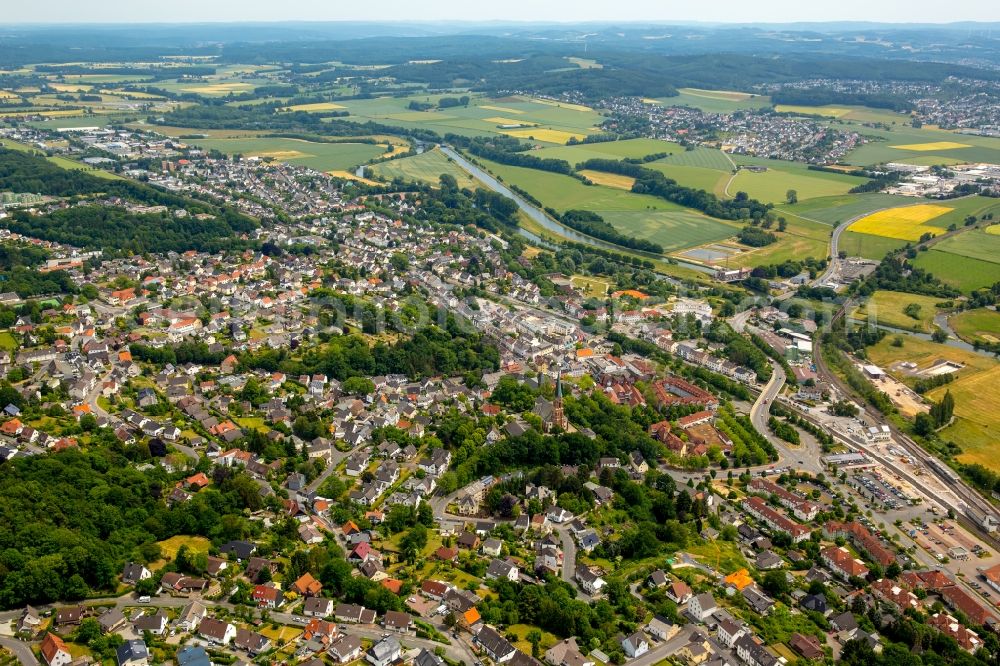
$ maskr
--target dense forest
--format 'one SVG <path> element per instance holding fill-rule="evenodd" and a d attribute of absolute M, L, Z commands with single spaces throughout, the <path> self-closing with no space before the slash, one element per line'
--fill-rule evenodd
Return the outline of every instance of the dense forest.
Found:
<path fill-rule="evenodd" d="M 45 250 L 31 246 L 20 246 L 5 244 L 0 247 L 0 291 L 14 292 L 23 298 L 34 296 L 61 293 L 74 293 L 77 287 L 75 281 L 64 271 L 40 272 L 36 269 L 46 260 L 48 254 Z"/>
<path fill-rule="evenodd" d="M 5 608 L 63 600 L 79 600 L 95 591 L 115 591 L 122 567 L 130 558 L 144 561 L 138 552 L 142 547 L 177 534 L 202 535 L 219 542 L 247 536 L 250 527 L 241 515 L 244 508 L 261 508 L 258 485 L 247 476 L 236 476 L 169 509 L 163 500 L 173 484 L 160 467 L 142 473 L 129 465 L 129 460 L 109 447 L 84 452 L 75 449 L 43 456 L 18 457 L 3 463 L 0 478 L 0 514 L 5 528 L 0 531 L 0 606 Z M 116 442 L 114 435 L 107 431 L 108 442 Z"/>
<path fill-rule="evenodd" d="M 907 99 L 884 94 L 852 93 L 825 88 L 783 88 L 771 94 L 771 99 L 774 104 L 813 106 L 834 105 L 852 105 L 886 109 L 902 112 L 910 111 L 914 106 Z"/>
<path fill-rule="evenodd" d="M 256 227 L 249 219 L 228 210 L 218 219 L 202 220 L 189 216 L 178 219 L 168 213 L 156 214 L 134 214 L 120 208 L 95 205 L 73 207 L 54 211 L 46 215 L 32 215 L 24 211 L 19 211 L 1 223 L 11 230 L 24 235 L 71 245 L 75 247 L 99 249 L 106 251 L 118 250 L 128 253 L 160 252 L 195 250 L 214 253 L 222 250 L 247 248 L 252 244 L 238 237 L 251 231 Z"/>

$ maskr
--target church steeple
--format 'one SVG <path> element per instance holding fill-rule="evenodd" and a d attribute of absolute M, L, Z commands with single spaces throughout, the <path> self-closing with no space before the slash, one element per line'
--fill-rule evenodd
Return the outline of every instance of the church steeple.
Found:
<path fill-rule="evenodd" d="M 556 391 L 552 406 L 551 426 L 566 431 L 568 423 L 563 410 L 563 396 L 561 380 L 561 367 L 557 375 Z"/>

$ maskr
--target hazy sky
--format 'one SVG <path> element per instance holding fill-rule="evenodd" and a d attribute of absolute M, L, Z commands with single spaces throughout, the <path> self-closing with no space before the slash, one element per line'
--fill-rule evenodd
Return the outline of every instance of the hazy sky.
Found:
<path fill-rule="evenodd" d="M 1000 21 L 1000 2 L 988 0 L 836 0 L 832 2 L 816 0 L 555 0 L 377 0 L 366 2 L 350 0 L 98 0 L 94 3 L 77 0 L 46 0 L 39 2 L 21 2 L 5 0 L 0 24 L 15 22 L 161 22 L 323 20 L 422 20 L 587 21 L 591 20 L 634 21 L 788 22 L 795 21 L 856 20 L 907 22 Z"/>

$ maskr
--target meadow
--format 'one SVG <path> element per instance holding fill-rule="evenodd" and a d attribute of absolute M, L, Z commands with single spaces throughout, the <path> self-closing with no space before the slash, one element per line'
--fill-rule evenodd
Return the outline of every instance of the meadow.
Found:
<path fill-rule="evenodd" d="M 730 195 L 743 190 L 752 197 L 767 203 L 779 204 L 785 202 L 788 189 L 795 190 L 799 200 L 845 194 L 852 188 L 865 180 L 854 176 L 835 174 L 826 172 L 801 170 L 782 163 L 780 167 L 769 166 L 766 172 L 755 172 L 743 169 L 739 171 L 729 188 Z"/>
<path fill-rule="evenodd" d="M 712 113 L 729 113 L 741 109 L 756 109 L 770 106 L 770 97 L 758 95 L 750 95 L 742 92 L 706 90 L 691 88 L 680 88 L 677 96 L 647 100 L 647 103 L 660 104 L 664 106 L 688 106 Z"/>
<path fill-rule="evenodd" d="M 627 139 L 627 140 L 592 143 L 586 143 L 567 146 L 546 147 L 531 153 L 540 158 L 562 159 L 566 161 L 572 166 L 591 159 L 607 159 L 640 158 L 657 153 L 681 153 L 685 150 L 678 144 L 652 139 Z"/>
<path fill-rule="evenodd" d="M 970 343 L 978 341 L 993 344 L 1000 343 L 1000 313 L 994 310 L 979 308 L 981 309 L 968 310 L 951 317 L 949 323 L 958 335 L 964 340 Z"/>
<path fill-rule="evenodd" d="M 939 311 L 937 304 L 941 302 L 940 298 L 918 295 L 902 292 L 880 290 L 873 293 L 866 303 L 855 310 L 851 315 L 854 319 L 866 321 L 871 317 L 878 323 L 896 328 L 925 333 L 932 332 L 934 324 L 933 319 Z M 911 305 L 920 306 L 916 318 L 910 317 L 904 310 Z"/>
<path fill-rule="evenodd" d="M 824 224 L 792 216 L 786 216 L 787 225 L 786 232 L 775 232 L 778 239 L 776 243 L 759 248 L 749 248 L 729 261 L 730 266 L 756 266 L 780 263 L 791 260 L 801 260 L 807 257 L 823 258 L 829 255 L 830 229 Z"/>
<path fill-rule="evenodd" d="M 916 266 L 930 272 L 946 284 L 967 293 L 977 289 L 988 288 L 1000 281 L 1000 263 L 970 258 L 939 250 L 935 247 L 925 252 L 920 252 L 912 263 Z"/>
<path fill-rule="evenodd" d="M 441 174 L 448 173 L 455 177 L 460 187 L 476 188 L 481 185 L 464 170 L 452 163 L 440 150 L 434 149 L 418 155 L 394 159 L 367 167 L 366 171 L 385 179 L 391 180 L 398 177 L 404 180 L 424 182 L 434 185 L 438 185 Z"/>
<path fill-rule="evenodd" d="M 775 111 L 782 113 L 821 116 L 859 122 L 879 122 L 891 125 L 909 122 L 908 115 L 896 113 L 889 110 L 859 106 L 837 105 L 811 106 L 779 104 L 775 106 Z"/>

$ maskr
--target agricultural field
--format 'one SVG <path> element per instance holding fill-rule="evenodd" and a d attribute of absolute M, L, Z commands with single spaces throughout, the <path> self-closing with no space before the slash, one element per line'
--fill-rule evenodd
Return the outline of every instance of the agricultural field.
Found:
<path fill-rule="evenodd" d="M 679 145 L 674 143 L 652 139 L 630 139 L 618 141 L 580 144 L 568 146 L 547 147 L 531 153 L 540 158 L 563 159 L 573 166 L 584 161 L 592 159 L 606 159 L 641 158 L 648 155 L 667 152 L 675 154 L 683 152 L 683 148 Z"/>
<path fill-rule="evenodd" d="M 274 159 L 320 171 L 327 171 L 349 169 L 385 153 L 385 146 L 362 143 L 325 143 L 286 138 L 252 137 L 229 139 L 192 139 L 188 142 L 207 150 L 215 149 L 227 154 L 241 154 L 247 157 L 255 156 Z"/>
<path fill-rule="evenodd" d="M 778 212 L 789 213 L 813 221 L 836 226 L 845 221 L 879 210 L 908 204 L 913 202 L 912 198 L 876 193 L 867 194 L 850 194 L 812 199 L 794 204 L 781 204 L 777 206 Z"/>
<path fill-rule="evenodd" d="M 716 170 L 730 174 L 735 168 L 734 163 L 728 155 L 715 148 L 698 147 L 692 150 L 679 150 L 668 157 L 648 165 L 653 166 L 660 164 L 667 164 L 679 166 L 690 166 Z"/>
<path fill-rule="evenodd" d="M 946 239 L 934 245 L 934 249 L 939 251 L 984 261 L 1000 263 L 1000 235 L 992 234 L 980 229 L 972 229 Z"/>
<path fill-rule="evenodd" d="M 730 238 L 736 235 L 740 227 L 722 221 L 713 219 L 692 211 L 681 210 L 677 211 L 598 211 L 607 222 L 623 233 L 655 242 L 663 246 L 665 253 Z"/>
<path fill-rule="evenodd" d="M 770 98 L 766 96 L 748 94 L 743 92 L 706 90 L 691 88 L 680 88 L 677 96 L 646 100 L 647 103 L 658 104 L 665 106 L 686 106 L 712 113 L 728 113 L 741 109 L 756 109 L 770 106 Z"/>
<path fill-rule="evenodd" d="M 1000 313 L 994 310 L 982 308 L 973 310 L 967 310 L 950 318 L 949 323 L 956 333 L 964 340 L 969 343 L 982 342 L 993 344 L 1000 343 Z"/>
<path fill-rule="evenodd" d="M 830 230 L 826 225 L 809 220 L 792 216 L 785 216 L 788 224 L 785 232 L 775 232 L 778 239 L 776 243 L 760 248 L 748 248 L 729 261 L 729 265 L 735 267 L 750 267 L 780 263 L 790 260 L 800 260 L 807 257 L 823 258 L 829 254 Z"/>
<path fill-rule="evenodd" d="M 1000 428 L 1000 362 L 985 355 L 903 334 L 887 336 L 876 345 L 868 349 L 868 357 L 877 365 L 886 368 L 899 361 L 913 361 L 921 371 L 942 359 L 962 364 L 964 368 L 956 373 L 956 379 L 951 383 L 933 390 L 925 396 L 938 402 L 946 391 L 950 391 L 955 399 L 956 423 L 941 431 L 942 440 L 956 442 L 964 452 L 957 457 L 961 462 L 982 464 L 996 471 L 1000 471 L 1000 461 L 996 449 L 996 434 Z M 891 344 L 897 337 L 903 340 L 903 347 L 896 347 Z"/>
<path fill-rule="evenodd" d="M 534 137 L 541 145 L 565 145 L 572 136 L 579 140 L 596 131 L 595 127 L 603 120 L 602 116 L 590 108 L 576 105 L 522 97 L 496 99 L 474 96 L 468 106 L 449 107 L 445 110 L 414 111 L 407 107 L 411 101 L 434 104 L 442 97 L 454 97 L 455 95 L 433 95 L 419 94 L 408 97 L 386 97 L 371 99 L 343 101 L 342 106 L 358 121 L 372 120 L 411 129 L 420 128 L 433 130 L 443 135 L 449 133 L 470 136 L 505 134 L 522 138 Z M 501 129 L 501 124 L 520 124 L 526 127 L 519 129 Z M 497 123 L 500 119 L 514 121 L 511 123 Z"/>
<path fill-rule="evenodd" d="M 900 292 L 880 290 L 873 293 L 867 302 L 855 310 L 851 316 L 855 319 L 865 321 L 873 319 L 876 323 L 901 329 L 925 333 L 932 332 L 934 324 L 933 318 L 940 310 L 937 305 L 943 301 L 939 298 Z M 916 306 L 914 318 L 906 313 L 906 308 Z"/>
<path fill-rule="evenodd" d="M 768 167 L 767 171 L 760 173 L 747 170 L 740 170 L 729 187 L 730 194 L 740 191 L 745 191 L 752 197 L 767 203 L 779 204 L 785 202 L 787 191 L 791 189 L 796 191 L 799 200 L 846 194 L 852 188 L 864 182 L 862 178 L 825 172 L 783 168 Z"/>
<path fill-rule="evenodd" d="M 591 170 L 583 170 L 578 172 L 582 176 L 597 185 L 630 191 L 635 183 L 635 179 L 631 177 L 618 174 Z"/>
<path fill-rule="evenodd" d="M 339 104 L 328 102 L 318 102 L 320 103 L 303 104 L 287 107 L 283 110 L 294 112 L 300 111 L 311 112 L 319 112 L 326 111 L 343 110 L 345 107 Z"/>
<path fill-rule="evenodd" d="M 838 105 L 812 106 L 790 105 L 775 104 L 775 111 L 782 113 L 821 116 L 844 120 L 866 123 L 879 122 L 891 125 L 899 123 L 909 123 L 909 116 L 894 112 L 890 110 L 858 106 Z"/>
<path fill-rule="evenodd" d="M 885 139 L 862 145 L 847 156 L 847 163 L 857 165 L 868 165 L 889 162 L 917 163 L 922 165 L 962 162 L 1000 162 L 1000 139 L 995 138 L 953 133 L 948 131 L 926 128 L 915 129 L 905 125 L 888 130 L 865 127 L 863 132 Z"/>
<path fill-rule="evenodd" d="M 705 190 L 713 193 L 723 199 L 725 186 L 731 177 L 730 173 L 713 169 L 691 166 L 674 165 L 661 160 L 645 165 L 646 167 L 660 172 L 684 186 Z"/>
<path fill-rule="evenodd" d="M 456 165 L 436 148 L 418 155 L 394 159 L 367 167 L 365 171 L 387 180 L 391 180 L 398 177 L 408 181 L 425 182 L 434 185 L 438 185 L 441 174 L 448 173 L 455 177 L 460 187 L 475 188 L 480 184 L 466 172 Z"/>
<path fill-rule="evenodd" d="M 857 220 L 848 228 L 851 232 L 885 237 L 909 241 L 917 241 L 925 234 L 937 235 L 943 232 L 943 228 L 929 223 L 955 209 L 947 206 L 934 204 L 917 204 L 874 213 Z"/>
<path fill-rule="evenodd" d="M 967 293 L 977 289 L 988 288 L 1000 281 L 1000 263 L 970 258 L 939 250 L 935 247 L 925 252 L 920 252 L 917 257 L 912 263 L 916 266 L 930 272 L 946 284 Z"/>

